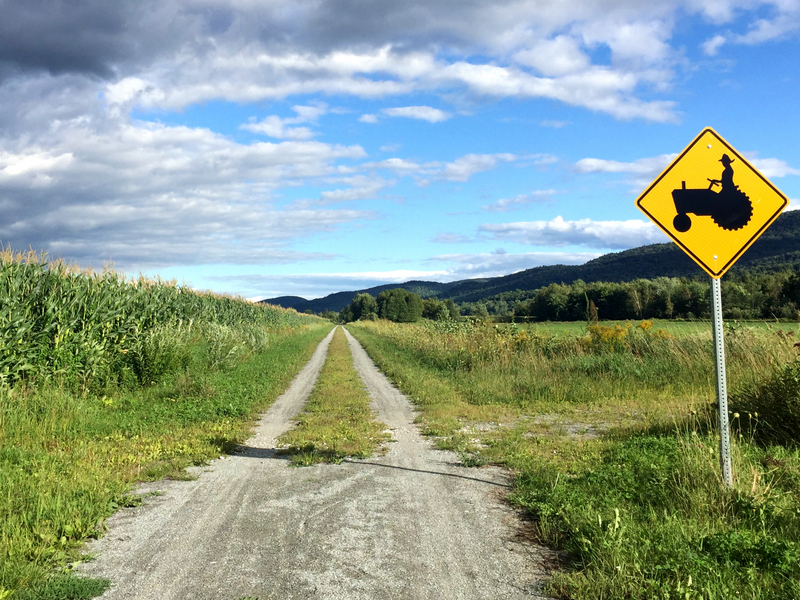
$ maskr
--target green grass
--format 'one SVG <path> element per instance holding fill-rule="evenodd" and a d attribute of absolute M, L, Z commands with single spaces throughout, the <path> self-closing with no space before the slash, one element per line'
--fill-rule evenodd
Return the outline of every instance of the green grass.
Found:
<path fill-rule="evenodd" d="M 299 466 L 306 466 L 320 462 L 339 462 L 348 456 L 363 458 L 371 456 L 380 444 L 389 440 L 391 436 L 385 433 L 386 425 L 376 421 L 370 407 L 370 398 L 353 366 L 352 358 L 343 330 L 337 327 L 329 348 L 327 357 L 314 388 L 303 411 L 299 416 L 297 426 L 279 438 L 278 444 L 287 447 L 284 452 L 290 454 L 292 463 Z"/>
<path fill-rule="evenodd" d="M 69 388 L 53 386 L 7 388 L 0 390 L 0 594 L 16 589 L 14 598 L 88 598 L 87 589 L 99 590 L 105 583 L 50 577 L 56 567 L 68 567 L 80 558 L 79 550 L 84 539 L 103 534 L 103 520 L 121 506 L 134 505 L 142 500 L 129 494 L 136 481 L 182 476 L 184 467 L 201 463 L 225 453 L 247 438 L 258 413 L 266 408 L 284 389 L 309 358 L 330 327 L 321 321 L 319 326 L 273 329 L 268 336 L 253 332 L 249 325 L 228 328 L 197 326 L 188 334 L 174 333 L 177 346 L 165 344 L 157 352 L 179 353 L 179 368 L 162 373 L 155 382 L 140 388 L 139 382 L 103 388 L 101 392 L 72 392 Z"/>
<path fill-rule="evenodd" d="M 575 599 L 775 599 L 800 597 L 800 454 L 796 444 L 758 443 L 758 427 L 750 414 L 732 414 L 735 487 L 727 491 L 721 483 L 715 428 L 713 363 L 709 331 L 658 334 L 658 327 L 606 327 L 574 335 L 532 329 L 456 324 L 398 326 L 385 323 L 357 323 L 350 328 L 377 364 L 418 405 L 423 431 L 436 437 L 439 446 L 459 452 L 465 465 L 500 463 L 517 473 L 510 500 L 530 513 L 530 533 L 547 545 L 562 550 L 565 561 L 549 580 L 548 590 L 556 596 Z M 728 373 L 734 407 L 739 389 L 755 389 L 781 365 L 797 360 L 793 337 L 765 326 L 727 329 Z"/>
<path fill-rule="evenodd" d="M 524 329 L 542 334 L 548 334 L 560 336 L 580 336 L 586 333 L 586 322 L 578 321 L 570 322 L 554 322 L 520 323 L 516 324 L 516 329 Z M 695 320 L 688 321 L 669 319 L 652 319 L 653 327 L 657 329 L 661 329 L 674 336 L 682 336 L 709 333 L 711 329 L 711 321 Z M 729 329 L 744 327 L 758 330 L 763 329 L 783 329 L 787 331 L 798 329 L 798 324 L 789 322 L 755 321 L 729 321 L 725 322 Z M 624 327 L 628 323 L 637 323 L 637 321 L 601 321 L 600 324 L 607 326 L 619 325 Z"/>

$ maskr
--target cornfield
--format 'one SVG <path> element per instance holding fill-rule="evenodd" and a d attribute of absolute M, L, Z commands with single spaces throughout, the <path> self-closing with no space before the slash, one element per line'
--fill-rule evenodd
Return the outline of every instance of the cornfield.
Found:
<path fill-rule="evenodd" d="M 78 269 L 61 261 L 48 261 L 46 255 L 34 252 L 18 253 L 9 248 L 0 250 L 0 386 L 33 385 L 53 380 L 73 386 L 85 387 L 89 383 L 113 378 L 126 370 L 135 372 L 143 347 L 153 347 L 153 332 L 190 327 L 195 322 L 225 326 L 257 326 L 263 328 L 291 327 L 302 324 L 308 317 L 276 307 L 254 304 L 243 299 L 198 292 L 174 282 L 144 278 L 128 279 L 122 274 L 108 270 L 101 273 Z"/>

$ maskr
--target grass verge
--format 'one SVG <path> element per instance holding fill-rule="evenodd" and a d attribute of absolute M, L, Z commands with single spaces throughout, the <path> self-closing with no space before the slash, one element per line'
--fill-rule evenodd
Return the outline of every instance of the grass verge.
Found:
<path fill-rule="evenodd" d="M 255 352 L 237 352 L 235 362 L 230 348 L 223 349 L 225 360 L 210 368 L 208 359 L 219 352 L 215 338 L 205 335 L 188 343 L 185 368 L 169 374 L 146 388 L 105 390 L 103 395 L 73 393 L 60 387 L 0 390 L 0 598 L 56 598 L 63 600 L 94 597 L 106 583 L 70 577 L 68 567 L 81 560 L 80 547 L 85 539 L 102 534 L 104 519 L 121 506 L 134 505 L 142 500 L 129 492 L 137 481 L 183 476 L 185 466 L 201 464 L 228 451 L 247 438 L 257 417 L 284 389 L 309 358 L 329 329 L 329 323 L 314 327 L 286 328 L 272 334 Z"/>
<path fill-rule="evenodd" d="M 354 368 L 351 354 L 343 330 L 338 327 L 329 346 L 328 354 L 317 381 L 303 411 L 299 416 L 297 426 L 279 438 L 278 444 L 287 447 L 283 452 L 290 454 L 292 463 L 299 466 L 306 466 L 321 462 L 337 463 L 349 456 L 363 458 L 371 456 L 380 444 L 389 440 L 391 436 L 385 432 L 388 426 L 375 420 L 370 407 L 370 398 L 359 376 Z"/>
<path fill-rule="evenodd" d="M 703 353 L 710 350 L 705 335 L 681 338 L 608 328 L 609 339 L 589 337 L 560 341 L 545 334 L 535 337 L 479 327 L 442 334 L 430 326 L 359 323 L 349 327 L 379 367 L 418 405 L 423 430 L 437 437 L 438 446 L 459 451 L 466 466 L 494 462 L 514 469 L 516 476 L 511 501 L 529 512 L 531 533 L 541 541 L 564 552 L 564 565 L 548 582 L 548 592 L 558 597 L 577 599 L 729 599 L 775 600 L 800 597 L 800 455 L 796 445 L 755 443 L 750 415 L 733 414 L 735 489 L 725 491 L 720 480 L 714 413 L 708 406 L 713 397 L 713 368 Z M 771 373 L 776 361 L 792 360 L 792 344 L 771 330 L 742 330 L 728 336 L 730 382 L 751 382 Z M 529 392 L 536 381 L 542 382 L 535 394 Z M 673 381 L 664 381 L 664 370 Z"/>

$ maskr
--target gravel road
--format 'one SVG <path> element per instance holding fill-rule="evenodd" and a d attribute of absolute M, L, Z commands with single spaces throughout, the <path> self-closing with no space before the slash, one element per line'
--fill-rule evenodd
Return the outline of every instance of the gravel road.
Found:
<path fill-rule="evenodd" d="M 379 372 L 356 340 L 347 334 L 356 367 L 373 400 L 373 409 L 391 429 L 394 439 L 384 456 L 295 469 L 274 452 L 275 439 L 289 427 L 311 390 L 326 356 L 331 332 L 290 387 L 263 416 L 255 434 L 239 452 L 195 469 L 197 480 L 181 482 L 163 481 L 143 485 L 136 493 L 162 492 L 147 498 L 142 506 L 120 511 L 109 520 L 108 534 L 88 547 L 97 557 L 79 568 L 86 574 L 112 579 L 113 585 L 101 598 L 120 600 L 237 600 L 248 597 L 289 600 L 309 598 L 355 600 L 500 599 L 537 598 L 543 551 L 518 535 L 516 513 L 501 501 L 508 485 L 507 475 L 497 468 L 468 469 L 459 466 L 456 454 L 436 450 L 418 433 L 409 401 Z"/>

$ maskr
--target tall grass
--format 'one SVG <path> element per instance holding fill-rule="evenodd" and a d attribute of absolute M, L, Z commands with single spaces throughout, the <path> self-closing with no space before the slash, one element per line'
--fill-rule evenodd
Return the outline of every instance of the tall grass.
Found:
<path fill-rule="evenodd" d="M 356 323 L 350 329 L 382 369 L 419 405 L 424 430 L 437 437 L 439 446 L 459 451 L 465 465 L 501 463 L 517 473 L 511 500 L 530 514 L 529 533 L 545 544 L 563 550 L 564 562 L 549 581 L 549 591 L 559 597 L 578 599 L 780 599 L 800 596 L 800 450 L 788 437 L 760 439 L 756 421 L 770 419 L 766 413 L 732 412 L 735 486 L 727 491 L 720 478 L 714 399 L 714 370 L 710 331 L 671 336 L 646 322 L 637 324 L 590 325 L 579 336 L 551 335 L 545 330 L 462 323 L 401 326 L 384 323 Z M 795 336 L 774 328 L 729 327 L 725 334 L 733 412 L 747 399 L 753 406 L 782 407 L 777 419 L 785 425 L 797 404 Z"/>

